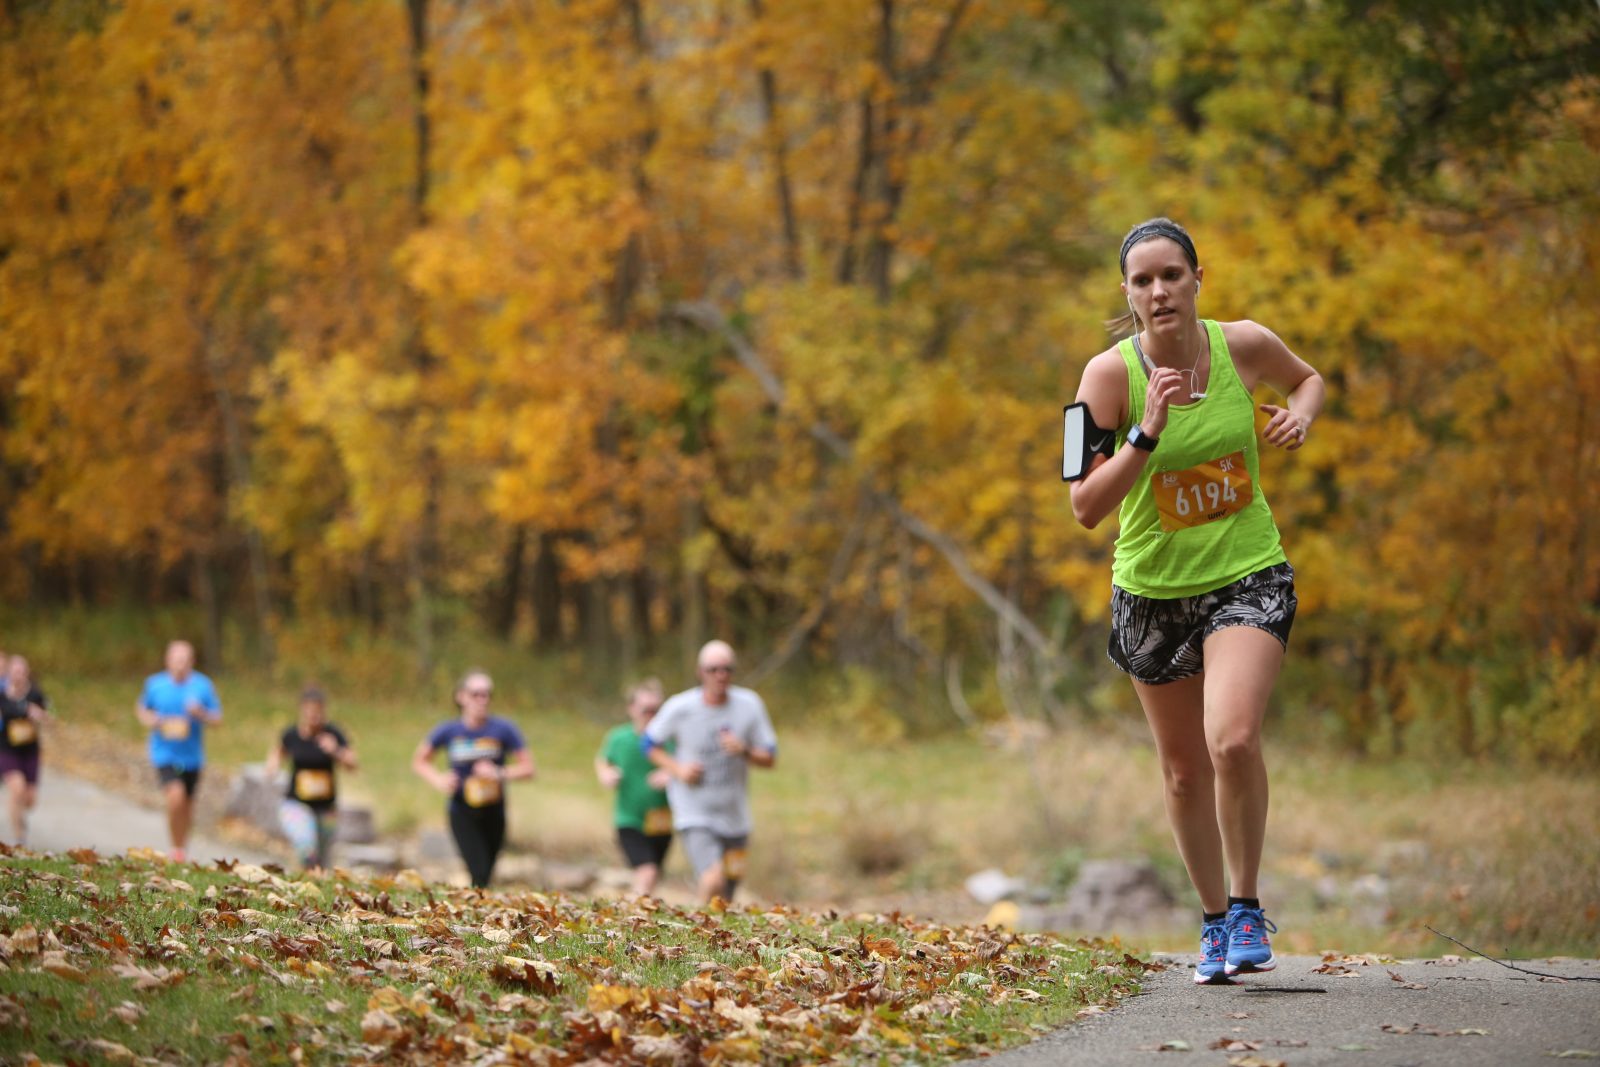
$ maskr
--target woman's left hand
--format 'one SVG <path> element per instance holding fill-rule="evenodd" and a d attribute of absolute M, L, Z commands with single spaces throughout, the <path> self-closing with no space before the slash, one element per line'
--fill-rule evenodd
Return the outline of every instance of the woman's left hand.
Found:
<path fill-rule="evenodd" d="M 1308 417 L 1298 415 L 1287 408 L 1272 404 L 1261 404 L 1258 410 L 1269 415 L 1269 420 L 1262 433 L 1263 438 L 1270 444 L 1291 451 L 1297 450 L 1305 443 L 1311 421 Z"/>

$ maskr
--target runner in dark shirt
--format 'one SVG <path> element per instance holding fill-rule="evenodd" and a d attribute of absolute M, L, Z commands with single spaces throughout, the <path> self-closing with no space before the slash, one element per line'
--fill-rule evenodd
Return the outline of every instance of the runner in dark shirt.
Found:
<path fill-rule="evenodd" d="M 286 758 L 289 764 L 288 784 L 279 812 L 280 824 L 304 868 L 328 868 L 336 829 L 337 771 L 342 768 L 354 771 L 359 763 L 343 731 L 326 721 L 326 697 L 321 689 L 309 685 L 300 694 L 298 723 L 283 732 L 267 759 L 268 775 L 275 778 Z"/>
<path fill-rule="evenodd" d="M 28 662 L 23 656 L 15 655 L 6 660 L 4 683 L 0 690 L 0 775 L 5 783 L 13 841 L 18 845 L 26 842 L 27 816 L 36 803 L 40 761 L 39 737 L 43 724 L 49 720 L 47 698 L 33 683 Z"/>

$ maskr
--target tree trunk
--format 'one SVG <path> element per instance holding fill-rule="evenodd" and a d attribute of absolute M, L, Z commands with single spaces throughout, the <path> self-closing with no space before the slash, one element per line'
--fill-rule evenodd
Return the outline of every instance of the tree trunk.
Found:
<path fill-rule="evenodd" d="M 683 566 L 682 593 L 682 622 L 680 628 L 683 644 L 683 659 L 686 664 L 693 664 L 705 639 L 707 623 L 707 605 L 703 574 L 684 561 Z M 682 502 L 680 544 L 687 545 L 693 542 L 702 529 L 702 509 L 699 503 L 686 497 Z"/>
<path fill-rule="evenodd" d="M 785 270 L 791 278 L 800 278 L 801 270 L 798 226 L 794 205 L 787 151 L 787 138 L 778 107 L 779 96 L 776 77 L 770 66 L 763 62 L 756 65 L 761 94 L 766 137 L 774 171 L 774 184 L 782 225 Z M 748 0 L 752 17 L 759 24 L 764 18 L 764 0 Z"/>
<path fill-rule="evenodd" d="M 196 553 L 191 556 L 191 582 L 192 594 L 201 609 L 200 659 L 207 665 L 207 670 L 216 671 L 223 668 L 223 653 L 222 614 L 211 559 L 205 553 Z"/>
<path fill-rule="evenodd" d="M 419 438 L 419 474 L 423 483 L 423 505 L 416 527 L 408 541 L 406 559 L 408 592 L 411 597 L 414 647 L 418 678 L 431 674 L 435 655 L 435 615 L 432 601 L 439 562 L 439 477 L 437 452 L 431 434 L 423 434 Z M 413 82 L 413 116 L 415 139 L 412 190 L 413 223 L 419 231 L 429 224 L 431 122 L 428 110 L 431 82 L 428 66 L 430 1 L 407 0 L 410 41 L 409 59 Z M 435 361 L 425 342 L 420 302 L 413 293 L 407 299 L 411 321 L 407 351 L 411 363 L 426 382 Z M 419 409 L 412 413 L 414 427 L 423 422 L 421 406 L 428 401 L 419 400 Z"/>
<path fill-rule="evenodd" d="M 536 642 L 541 649 L 554 647 L 562 641 L 562 617 L 563 595 L 559 561 L 556 552 L 556 538 L 547 531 L 539 535 L 538 550 L 531 578 L 531 592 Z"/>
<path fill-rule="evenodd" d="M 523 576 L 526 539 L 526 526 L 518 523 L 513 528 L 510 540 L 505 553 L 499 592 L 495 597 L 491 614 L 493 631 L 503 640 L 510 638 L 515 626 Z"/>

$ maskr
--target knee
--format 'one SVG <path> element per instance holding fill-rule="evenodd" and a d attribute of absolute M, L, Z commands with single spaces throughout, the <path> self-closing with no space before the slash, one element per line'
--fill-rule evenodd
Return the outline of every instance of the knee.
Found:
<path fill-rule="evenodd" d="M 1260 737 L 1256 731 L 1227 731 L 1210 738 L 1209 745 L 1212 762 L 1218 772 L 1224 773 L 1252 769 L 1261 764 L 1262 756 Z"/>
<path fill-rule="evenodd" d="M 1163 766 L 1164 783 L 1167 796 L 1174 801 L 1182 803 L 1194 800 L 1201 800 L 1210 803 L 1213 792 L 1213 774 L 1209 765 L 1185 763 L 1168 763 Z"/>

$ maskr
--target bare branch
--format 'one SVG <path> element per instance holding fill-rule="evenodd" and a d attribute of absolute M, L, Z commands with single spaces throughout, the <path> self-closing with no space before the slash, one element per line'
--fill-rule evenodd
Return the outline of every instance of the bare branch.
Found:
<path fill-rule="evenodd" d="M 1048 640 L 1018 606 L 972 566 L 963 549 L 954 539 L 907 510 L 891 492 L 873 489 L 864 482 L 865 489 L 877 504 L 909 533 L 938 551 L 960 580 L 1025 641 L 1044 664 L 1053 664 L 1058 656 Z M 784 386 L 750 342 L 715 306 L 702 301 L 674 304 L 671 313 L 724 340 L 744 367 L 751 372 L 773 404 L 781 411 L 786 395 Z M 827 425 L 814 421 L 807 431 L 841 460 L 851 462 L 856 458 L 852 444 Z"/>

